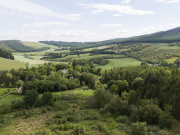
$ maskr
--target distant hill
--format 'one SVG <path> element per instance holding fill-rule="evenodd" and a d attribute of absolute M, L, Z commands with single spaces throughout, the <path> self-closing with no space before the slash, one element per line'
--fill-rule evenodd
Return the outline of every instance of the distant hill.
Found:
<path fill-rule="evenodd" d="M 43 51 L 51 48 L 47 47 L 37 48 L 34 48 L 30 46 L 25 46 L 21 41 L 17 40 L 3 40 L 1 41 L 0 42 L 0 48 L 5 49 L 3 50 L 8 50 L 12 52 L 32 52 Z"/>
<path fill-rule="evenodd" d="M 79 42 L 72 42 L 54 41 L 41 41 L 39 42 L 44 43 L 46 44 L 58 46 L 62 47 L 71 47 L 72 50 L 88 48 L 102 46 L 106 45 L 117 44 L 129 42 L 134 42 L 151 43 L 167 43 L 176 42 L 180 42 L 180 27 L 165 31 L 163 31 L 155 33 L 139 36 L 132 37 L 128 38 L 119 38 L 102 41 L 96 42 L 83 42 L 85 43 Z"/>
<path fill-rule="evenodd" d="M 167 43 L 176 42 L 180 42 L 180 27 L 176 27 L 178 28 L 170 29 L 172 30 L 163 31 L 151 34 L 139 36 L 128 38 L 123 41 L 124 42 L 141 42 L 156 43 Z"/>

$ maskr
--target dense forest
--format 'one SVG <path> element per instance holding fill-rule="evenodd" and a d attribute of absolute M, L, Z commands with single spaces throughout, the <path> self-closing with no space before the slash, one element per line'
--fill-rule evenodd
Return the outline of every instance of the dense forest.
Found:
<path fill-rule="evenodd" d="M 1 57 L 14 60 L 14 56 L 12 56 L 12 53 L 8 51 L 1 49 L 0 50 L 0 57 Z"/>

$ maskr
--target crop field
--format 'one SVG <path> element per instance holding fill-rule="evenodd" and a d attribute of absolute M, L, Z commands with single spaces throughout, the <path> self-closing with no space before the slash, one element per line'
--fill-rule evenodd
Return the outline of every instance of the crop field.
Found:
<path fill-rule="evenodd" d="M 115 55 L 105 54 L 102 54 L 98 55 L 91 55 L 93 56 L 87 55 L 80 55 L 80 57 L 75 59 L 79 60 L 77 59 L 82 59 L 89 60 L 87 59 L 99 58 L 107 56 L 120 57 L 124 57 L 124 55 Z"/>
<path fill-rule="evenodd" d="M 2 58 L 0 56 L 0 70 L 11 70 L 13 68 L 16 70 L 22 67 L 23 68 L 25 68 L 27 63 L 20 62 L 13 60 Z"/>
<path fill-rule="evenodd" d="M 32 42 L 22 41 L 23 45 L 33 47 L 34 48 L 38 48 L 36 49 L 44 47 L 55 48 L 59 48 L 57 46 L 44 44 L 45 43 L 36 42 Z"/>
<path fill-rule="evenodd" d="M 27 62 L 33 66 L 40 65 L 42 64 L 51 62 L 52 63 L 68 63 L 66 62 L 58 62 L 46 61 L 38 59 L 39 58 L 41 57 L 36 57 L 38 58 L 34 57 L 37 59 L 30 59 L 26 58 L 23 56 L 18 55 L 14 55 L 15 59 L 16 60 L 22 62 Z"/>
<path fill-rule="evenodd" d="M 106 45 L 106 46 L 95 47 L 91 48 L 83 49 L 83 51 L 90 51 L 94 49 L 100 50 L 101 49 L 109 48 L 113 46 L 110 45 Z"/>
<path fill-rule="evenodd" d="M 119 59 L 109 59 L 108 58 L 109 62 L 107 65 L 103 65 L 93 64 L 97 67 L 95 68 L 100 68 L 104 70 L 106 69 L 110 69 L 116 67 L 132 66 L 137 66 L 141 64 L 141 61 L 138 60 L 133 58 L 123 58 Z"/>

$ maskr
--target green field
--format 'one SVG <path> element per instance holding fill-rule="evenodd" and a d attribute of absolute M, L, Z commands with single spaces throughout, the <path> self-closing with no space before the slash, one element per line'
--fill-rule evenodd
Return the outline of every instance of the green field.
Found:
<path fill-rule="evenodd" d="M 4 90 L 9 89 L 10 89 L 10 92 L 12 92 L 12 90 L 16 89 L 14 88 L 10 88 L 4 87 L 0 87 L 0 97 L 3 93 L 4 95 Z"/>
<path fill-rule="evenodd" d="M 52 92 L 53 95 L 67 94 L 69 93 L 73 94 L 71 93 L 76 94 L 83 94 L 85 96 L 89 96 L 93 95 L 94 91 L 95 90 L 89 89 L 86 87 L 82 87 L 84 88 L 78 88 L 71 90 L 64 91 L 60 92 Z M 14 100 L 21 99 L 25 96 L 21 95 L 15 95 L 11 94 L 7 96 L 0 99 L 0 104 L 7 102 L 10 102 Z M 5 89 L 10 89 L 11 93 L 15 88 L 12 88 L 0 87 L 0 95 L 3 94 Z M 79 90 L 82 89 L 82 91 Z M 41 94 L 40 95 L 41 97 Z"/>
<path fill-rule="evenodd" d="M 113 55 L 107 54 L 93 55 L 92 56 L 85 54 L 81 54 L 79 58 L 73 58 L 78 60 L 81 59 L 85 59 L 86 60 L 95 58 L 99 58 L 107 56 L 120 57 L 126 57 L 123 55 Z M 76 56 L 77 56 L 77 55 L 76 54 Z"/>
<path fill-rule="evenodd" d="M 58 62 L 46 61 L 38 59 L 41 57 L 35 56 L 33 57 L 37 59 L 30 59 L 23 57 L 25 56 L 19 55 L 14 55 L 15 60 L 22 62 L 27 62 L 33 66 L 37 66 L 45 63 L 65 63 L 65 64 L 68 62 Z"/>
<path fill-rule="evenodd" d="M 35 42 L 22 41 L 23 45 L 28 46 L 35 48 L 38 48 L 36 49 L 44 47 L 55 48 L 59 48 L 57 46 L 44 44 L 45 43 Z"/>
<path fill-rule="evenodd" d="M 91 48 L 83 49 L 83 51 L 90 51 L 94 49 L 100 50 L 101 49 L 109 48 L 113 46 L 110 45 L 106 45 L 106 46 L 95 47 Z"/>
<path fill-rule="evenodd" d="M 84 88 L 77 88 L 72 90 L 69 90 L 61 92 L 55 92 L 51 93 L 54 95 L 58 95 L 62 93 L 66 94 L 70 93 L 73 94 L 71 93 L 76 94 L 83 94 L 85 96 L 89 96 L 93 95 L 94 91 L 95 90 L 89 89 L 86 87 L 82 87 Z M 83 90 L 81 91 L 80 89 L 81 89 Z"/>
<path fill-rule="evenodd" d="M 16 70 L 20 68 L 25 68 L 27 63 L 23 62 L 25 63 L 21 62 L 20 62 L 13 60 L 2 58 L 0 56 L 0 70 L 11 70 L 13 68 Z"/>
<path fill-rule="evenodd" d="M 103 65 L 93 64 L 97 67 L 95 68 L 100 68 L 104 70 L 106 69 L 110 69 L 116 67 L 132 66 L 137 66 L 141 64 L 141 61 L 138 60 L 133 58 L 124 58 L 120 59 L 109 59 L 108 58 L 109 62 L 107 65 Z"/>

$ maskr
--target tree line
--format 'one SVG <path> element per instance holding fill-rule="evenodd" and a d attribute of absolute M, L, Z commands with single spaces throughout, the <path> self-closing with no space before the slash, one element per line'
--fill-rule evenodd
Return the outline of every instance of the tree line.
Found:
<path fill-rule="evenodd" d="M 14 57 L 11 52 L 1 49 L 0 50 L 0 57 L 1 57 L 14 60 Z"/>

